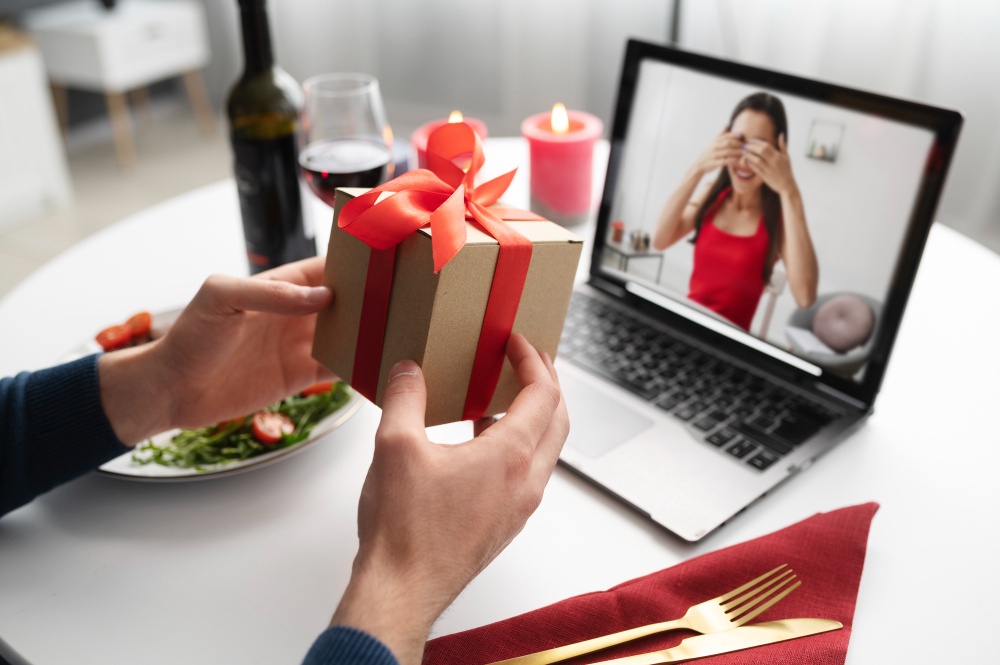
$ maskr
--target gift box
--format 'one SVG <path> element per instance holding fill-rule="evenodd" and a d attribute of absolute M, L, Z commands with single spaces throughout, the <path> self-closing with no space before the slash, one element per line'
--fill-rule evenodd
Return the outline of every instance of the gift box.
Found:
<path fill-rule="evenodd" d="M 412 359 L 421 366 L 427 386 L 426 426 L 505 413 L 520 389 L 504 350 L 511 333 L 522 333 L 535 348 L 555 358 L 584 241 L 562 227 L 526 211 L 494 205 L 513 177 L 513 172 L 475 187 L 474 178 L 483 162 L 481 142 L 468 125 L 454 123 L 434 132 L 428 142 L 428 169 L 415 170 L 374 189 L 340 189 L 336 191 L 334 218 L 323 281 L 336 294 L 332 305 L 318 314 L 312 356 L 380 407 L 390 368 L 401 359 Z M 468 169 L 458 168 L 452 157 L 473 155 Z"/>

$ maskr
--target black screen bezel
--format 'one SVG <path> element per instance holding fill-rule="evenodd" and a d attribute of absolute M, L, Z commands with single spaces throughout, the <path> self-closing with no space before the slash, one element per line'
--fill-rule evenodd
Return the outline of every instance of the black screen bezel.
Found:
<path fill-rule="evenodd" d="M 610 139 L 610 153 L 602 200 L 599 208 L 590 271 L 592 284 L 640 311 L 673 327 L 698 337 L 745 362 L 793 382 L 806 385 L 823 384 L 853 398 L 870 408 L 881 385 L 944 184 L 963 120 L 960 112 L 935 107 L 702 55 L 671 47 L 630 39 L 627 45 Z M 667 310 L 625 290 L 626 281 L 601 269 L 600 257 L 605 245 L 609 221 L 641 64 L 645 60 L 659 61 L 707 74 L 773 90 L 928 129 L 935 133 L 935 142 L 929 155 L 899 257 L 886 298 L 874 345 L 861 383 L 824 370 L 818 377 Z"/>

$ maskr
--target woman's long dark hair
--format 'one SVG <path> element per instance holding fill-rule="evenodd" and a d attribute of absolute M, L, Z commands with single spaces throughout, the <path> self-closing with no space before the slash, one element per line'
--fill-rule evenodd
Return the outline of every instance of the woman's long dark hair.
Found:
<path fill-rule="evenodd" d="M 765 184 L 761 184 L 761 192 L 764 224 L 769 236 L 769 245 L 762 275 L 763 282 L 767 284 L 770 280 L 773 267 L 780 247 L 782 233 L 780 196 Z M 774 127 L 774 141 L 777 146 L 779 136 L 783 134 L 787 143 L 788 138 L 787 121 L 783 103 L 775 96 L 762 91 L 748 96 L 739 102 L 732 113 L 727 130 L 731 130 L 733 122 L 740 113 L 747 109 L 764 113 L 770 118 Z M 695 216 L 695 232 L 691 242 L 695 243 L 700 235 L 705 215 L 713 208 L 722 192 L 731 186 L 730 169 L 723 167 Z"/>

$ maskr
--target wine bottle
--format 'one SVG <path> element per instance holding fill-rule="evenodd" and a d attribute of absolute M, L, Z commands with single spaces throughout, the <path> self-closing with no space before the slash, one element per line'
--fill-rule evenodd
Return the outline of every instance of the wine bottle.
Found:
<path fill-rule="evenodd" d="M 301 88 L 294 79 L 274 63 L 265 0 L 239 0 L 245 59 L 244 72 L 229 94 L 227 105 L 234 159 L 235 177 L 238 189 L 248 260 L 252 274 L 293 261 L 316 255 L 315 238 L 305 227 L 298 173 L 297 134 L 303 99 Z"/>

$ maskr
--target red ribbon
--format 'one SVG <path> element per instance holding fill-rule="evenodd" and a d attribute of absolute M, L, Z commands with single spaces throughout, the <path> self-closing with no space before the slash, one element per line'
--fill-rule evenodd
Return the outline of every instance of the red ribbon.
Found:
<path fill-rule="evenodd" d="M 446 124 L 429 135 L 427 150 L 427 168 L 408 172 L 349 201 L 340 212 L 338 226 L 371 247 L 351 385 L 372 402 L 375 398 L 397 244 L 419 229 L 430 225 L 435 274 L 441 270 L 466 243 L 466 219 L 499 242 L 499 253 L 463 411 L 463 420 L 483 418 L 496 387 L 530 263 L 532 242 L 506 224 L 504 220 L 540 221 L 544 219 L 527 211 L 511 208 L 486 208 L 496 202 L 512 181 L 516 169 L 475 187 L 475 177 L 485 161 L 479 136 L 464 122 Z M 471 162 L 467 170 L 460 169 L 452 160 L 471 153 Z"/>

